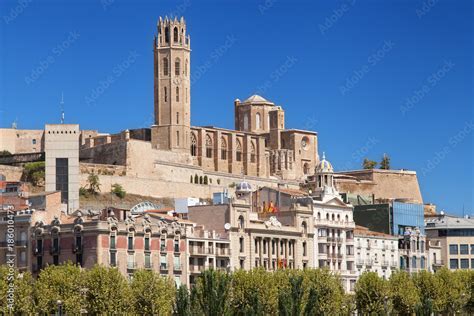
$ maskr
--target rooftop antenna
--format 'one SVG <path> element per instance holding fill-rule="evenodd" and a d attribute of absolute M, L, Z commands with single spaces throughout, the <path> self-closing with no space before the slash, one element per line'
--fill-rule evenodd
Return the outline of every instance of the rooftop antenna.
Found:
<path fill-rule="evenodd" d="M 61 124 L 64 124 L 65 117 L 64 108 L 64 102 L 63 93 L 62 91 L 60 104 L 61 114 Z"/>
<path fill-rule="evenodd" d="M 17 120 L 18 120 L 16 117 L 15 119 L 12 123 L 12 129 L 17 129 Z"/>

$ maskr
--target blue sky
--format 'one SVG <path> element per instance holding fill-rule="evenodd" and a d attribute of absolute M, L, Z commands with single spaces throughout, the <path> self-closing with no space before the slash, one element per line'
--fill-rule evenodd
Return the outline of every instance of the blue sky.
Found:
<path fill-rule="evenodd" d="M 194 0 L 156 1 L 95 0 L 71 1 L 8 0 L 0 2 L 0 126 L 6 127 L 16 120 L 19 128 L 42 128 L 45 123 L 58 122 L 60 118 L 60 97 L 64 93 L 66 122 L 79 123 L 83 129 L 98 129 L 104 132 L 115 132 L 128 128 L 146 127 L 152 123 L 153 97 L 153 74 L 152 41 L 158 17 L 168 14 L 185 15 L 192 44 L 191 71 L 193 76 L 192 95 L 192 124 L 233 128 L 233 99 L 243 99 L 256 92 L 284 107 L 286 111 L 287 127 L 310 129 L 319 132 L 319 147 L 338 170 L 358 168 L 365 157 L 379 161 L 385 152 L 392 158 L 392 168 L 417 170 L 424 200 L 452 213 L 473 213 L 473 152 L 474 148 L 473 85 L 473 1 L 428 0 L 372 1 L 351 0 L 343 1 L 198 1 Z"/>

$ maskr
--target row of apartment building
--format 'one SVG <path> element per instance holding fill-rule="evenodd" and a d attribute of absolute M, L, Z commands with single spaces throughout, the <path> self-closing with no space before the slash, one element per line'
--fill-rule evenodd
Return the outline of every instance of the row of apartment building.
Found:
<path fill-rule="evenodd" d="M 308 191 L 265 187 L 253 188 L 245 180 L 238 184 L 233 193 L 208 205 L 191 206 L 183 213 L 144 207 L 139 212 L 111 207 L 100 210 L 77 210 L 69 214 L 62 211 L 61 192 L 44 193 L 38 196 L 27 196 L 21 183 L 1 181 L 2 211 L 0 222 L 0 234 L 6 238 L 0 242 L 0 264 L 7 263 L 7 256 L 14 254 L 15 265 L 18 269 L 36 274 L 47 265 L 71 261 L 86 268 L 99 264 L 118 268 L 124 275 L 132 275 L 136 269 L 149 269 L 174 279 L 177 284 L 193 284 L 202 271 L 210 268 L 227 271 L 261 267 L 269 271 L 280 269 L 326 268 L 340 275 L 345 289 L 351 292 L 359 275 L 365 271 L 376 271 L 381 277 L 389 278 L 392 272 L 399 269 L 415 272 L 421 270 L 433 271 L 444 265 L 453 269 L 474 267 L 474 225 L 471 219 L 457 219 L 442 215 L 428 218 L 426 225 L 414 226 L 413 223 L 423 223 L 423 213 L 411 203 L 393 202 L 388 205 L 353 205 L 346 202 L 334 185 L 332 165 L 324 158 L 318 165 Z"/>

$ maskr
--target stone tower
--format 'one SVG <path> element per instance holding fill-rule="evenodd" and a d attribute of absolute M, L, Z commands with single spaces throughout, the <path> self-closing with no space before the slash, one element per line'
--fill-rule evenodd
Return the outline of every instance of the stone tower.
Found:
<path fill-rule="evenodd" d="M 152 129 L 152 144 L 155 148 L 180 152 L 189 152 L 190 129 L 190 38 L 186 33 L 186 24 L 183 16 L 179 21 L 176 17 L 172 20 L 165 16 L 164 20 L 160 17 L 157 25 L 158 33 L 154 38 L 153 46 L 154 52 L 154 112 L 155 120 Z"/>

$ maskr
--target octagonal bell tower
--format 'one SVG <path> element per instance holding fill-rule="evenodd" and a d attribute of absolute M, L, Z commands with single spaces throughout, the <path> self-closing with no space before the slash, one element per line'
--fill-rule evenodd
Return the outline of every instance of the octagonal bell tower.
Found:
<path fill-rule="evenodd" d="M 180 152 L 188 152 L 190 147 L 189 145 L 190 137 L 190 73 L 190 37 L 186 33 L 186 24 L 183 16 L 179 21 L 176 17 L 170 20 L 167 16 L 163 20 L 160 16 L 157 27 L 158 33 L 154 38 L 153 45 L 154 55 L 154 125 L 152 127 L 152 144 L 155 148 Z"/>

